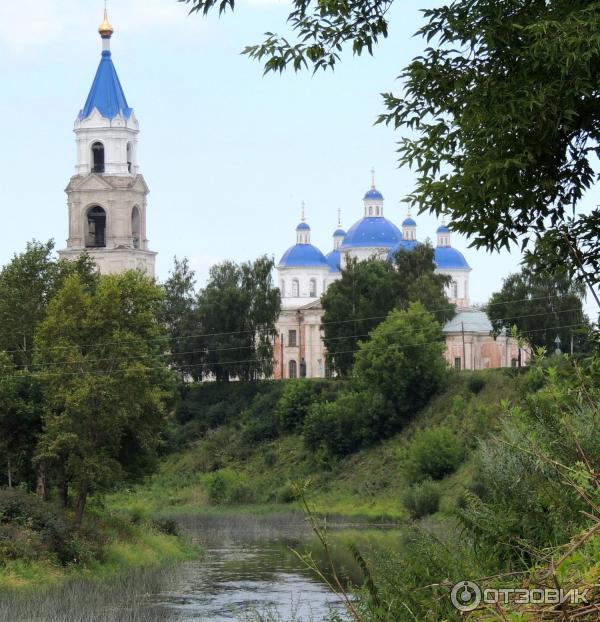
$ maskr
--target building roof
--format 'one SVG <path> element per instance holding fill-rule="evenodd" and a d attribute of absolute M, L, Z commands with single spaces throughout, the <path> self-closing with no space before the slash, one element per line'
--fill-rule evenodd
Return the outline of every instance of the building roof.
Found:
<path fill-rule="evenodd" d="M 339 250 L 332 250 L 326 257 L 328 263 L 330 267 L 330 271 L 336 273 L 341 271 L 341 254 Z"/>
<path fill-rule="evenodd" d="M 296 229 L 297 231 L 306 230 L 310 231 L 311 230 L 310 227 L 307 223 L 303 222 L 301 222 L 297 227 Z"/>
<path fill-rule="evenodd" d="M 473 309 L 469 309 L 458 312 L 456 316 L 444 326 L 443 333 L 460 333 L 463 331 L 469 333 L 477 333 L 489 335 L 493 330 L 492 325 L 486 313 L 482 311 Z"/>
<path fill-rule="evenodd" d="M 339 228 L 334 232 L 333 236 L 336 237 L 344 237 L 346 236 L 346 232 L 343 229 Z"/>
<path fill-rule="evenodd" d="M 321 267 L 328 268 L 329 264 L 326 258 L 320 250 L 311 244 L 298 244 L 288 249 L 279 262 L 279 268 L 304 267 Z"/>
<path fill-rule="evenodd" d="M 391 249 L 388 256 L 388 260 L 392 261 L 397 253 L 401 250 L 410 251 L 414 250 L 421 243 L 416 240 L 408 240 L 402 239 L 398 244 Z"/>
<path fill-rule="evenodd" d="M 102 58 L 84 108 L 80 111 L 79 118 L 83 120 L 89 117 L 96 108 L 104 118 L 111 120 L 121 114 L 128 119 L 131 115 L 133 111 L 128 105 L 125 95 L 112 60 L 111 51 L 102 51 Z"/>
<path fill-rule="evenodd" d="M 372 187 L 364 196 L 364 200 L 383 200 L 384 198 L 382 194 L 376 188 Z"/>
<path fill-rule="evenodd" d="M 440 234 L 445 233 L 450 233 L 450 229 L 445 225 L 440 225 L 437 230 L 436 233 Z"/>
<path fill-rule="evenodd" d="M 352 248 L 363 247 L 369 248 L 374 247 L 392 248 L 398 244 L 402 239 L 402 233 L 392 222 L 383 217 L 366 217 L 354 224 L 348 232 L 341 246 L 342 250 L 348 250 Z"/>
<path fill-rule="evenodd" d="M 439 269 L 458 269 L 471 270 L 465 258 L 461 252 L 451 247 L 438 247 L 435 250 L 435 263 Z"/>
<path fill-rule="evenodd" d="M 405 227 L 416 227 L 417 225 L 416 221 L 411 217 L 408 217 L 403 221 L 402 226 Z"/>

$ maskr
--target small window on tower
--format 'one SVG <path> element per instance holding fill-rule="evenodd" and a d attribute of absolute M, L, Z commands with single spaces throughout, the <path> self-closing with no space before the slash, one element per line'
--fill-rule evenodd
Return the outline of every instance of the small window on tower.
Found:
<path fill-rule="evenodd" d="M 297 331 L 295 330 L 290 330 L 288 336 L 288 345 L 291 347 L 296 347 L 297 345 Z"/>
<path fill-rule="evenodd" d="M 292 297 L 299 297 L 299 281 L 296 279 L 294 279 L 292 283 Z"/>
<path fill-rule="evenodd" d="M 309 296 L 312 297 L 316 297 L 317 295 L 317 286 L 316 279 L 311 279 L 310 281 L 310 285 Z"/>
<path fill-rule="evenodd" d="M 104 146 L 101 142 L 97 142 L 92 145 L 92 173 L 101 174 L 105 173 L 105 151 Z"/>
<path fill-rule="evenodd" d="M 127 157 L 128 171 L 131 175 L 133 169 L 132 152 L 132 145 L 129 141 L 129 143 L 127 143 Z"/>

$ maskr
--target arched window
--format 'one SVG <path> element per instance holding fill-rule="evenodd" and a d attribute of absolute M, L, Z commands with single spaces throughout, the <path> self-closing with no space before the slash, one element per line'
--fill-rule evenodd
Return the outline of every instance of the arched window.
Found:
<path fill-rule="evenodd" d="M 452 295 L 454 299 L 457 299 L 458 297 L 458 284 L 456 281 L 452 281 L 452 285 L 451 283 L 452 289 Z"/>
<path fill-rule="evenodd" d="M 299 283 L 298 279 L 294 279 L 292 282 L 292 297 L 299 297 Z"/>
<path fill-rule="evenodd" d="M 92 146 L 92 173 L 101 174 L 105 173 L 105 152 L 104 145 L 100 142 L 95 142 Z"/>
<path fill-rule="evenodd" d="M 140 248 L 141 231 L 141 220 L 139 208 L 135 205 L 132 211 L 132 228 L 133 246 L 136 250 Z"/>
<path fill-rule="evenodd" d="M 133 167 L 132 150 L 132 143 L 128 141 L 127 146 L 127 157 L 128 171 L 131 175 Z"/>
<path fill-rule="evenodd" d="M 310 281 L 309 296 L 312 297 L 316 297 L 317 295 L 317 286 L 316 279 L 311 279 Z"/>
<path fill-rule="evenodd" d="M 296 379 L 297 377 L 297 362 L 294 360 L 290 360 L 289 363 L 289 378 L 292 379 Z"/>
<path fill-rule="evenodd" d="M 282 279 L 280 283 L 280 289 L 281 297 L 285 297 L 285 281 Z"/>
<path fill-rule="evenodd" d="M 106 212 L 102 207 L 96 206 L 88 209 L 87 216 L 86 247 L 91 248 L 100 248 L 106 246 Z"/>

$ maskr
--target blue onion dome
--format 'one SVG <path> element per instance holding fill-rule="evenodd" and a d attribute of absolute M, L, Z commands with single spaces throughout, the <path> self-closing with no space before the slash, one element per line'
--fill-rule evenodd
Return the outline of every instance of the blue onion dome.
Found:
<path fill-rule="evenodd" d="M 416 221 L 411 217 L 408 217 L 403 221 L 402 226 L 405 227 L 416 227 L 417 225 Z"/>
<path fill-rule="evenodd" d="M 384 217 L 365 217 L 352 226 L 348 232 L 340 248 L 346 250 L 355 247 L 387 247 L 392 248 L 398 244 L 402 239 L 402 234 L 398 227 Z"/>
<path fill-rule="evenodd" d="M 368 190 L 364 197 L 364 200 L 377 200 L 382 201 L 384 198 L 382 194 L 374 187 L 373 187 L 369 190 Z"/>
<path fill-rule="evenodd" d="M 442 224 L 444 225 L 439 226 L 437 230 L 436 231 L 437 234 L 441 234 L 450 233 L 450 229 L 446 225 Z"/>
<path fill-rule="evenodd" d="M 465 258 L 461 252 L 451 247 L 437 247 L 435 250 L 435 262 L 438 269 L 460 269 L 469 270 L 471 269 Z"/>
<path fill-rule="evenodd" d="M 327 259 L 320 250 L 311 244 L 296 244 L 285 252 L 279 263 L 279 268 L 294 267 L 321 267 L 328 268 L 329 266 Z"/>
<path fill-rule="evenodd" d="M 343 229 L 339 228 L 334 232 L 333 236 L 336 237 L 344 237 L 346 236 L 346 232 Z"/>
<path fill-rule="evenodd" d="M 416 240 L 408 240 L 402 239 L 398 244 L 391 249 L 388 255 L 388 261 L 393 261 L 400 250 L 411 251 L 418 247 L 421 243 Z"/>
<path fill-rule="evenodd" d="M 302 222 L 297 226 L 296 231 L 309 231 L 311 230 L 309 225 L 305 222 Z"/>
<path fill-rule="evenodd" d="M 328 263 L 330 267 L 330 272 L 337 273 L 341 272 L 341 254 L 339 250 L 332 250 L 326 257 Z"/>

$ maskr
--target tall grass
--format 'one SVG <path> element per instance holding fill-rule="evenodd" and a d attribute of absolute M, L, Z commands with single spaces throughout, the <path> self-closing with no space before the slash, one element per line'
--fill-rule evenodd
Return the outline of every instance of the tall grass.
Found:
<path fill-rule="evenodd" d="M 182 619 L 176 611 L 166 612 L 165 608 L 154 603 L 149 595 L 163 592 L 168 582 L 173 570 L 166 568 L 159 570 L 139 570 L 130 572 L 110 581 L 74 580 L 55 588 L 38 591 L 5 591 L 0 597 L 0 620 L 15 622 L 161 622 L 167 619 L 172 622 Z"/>

